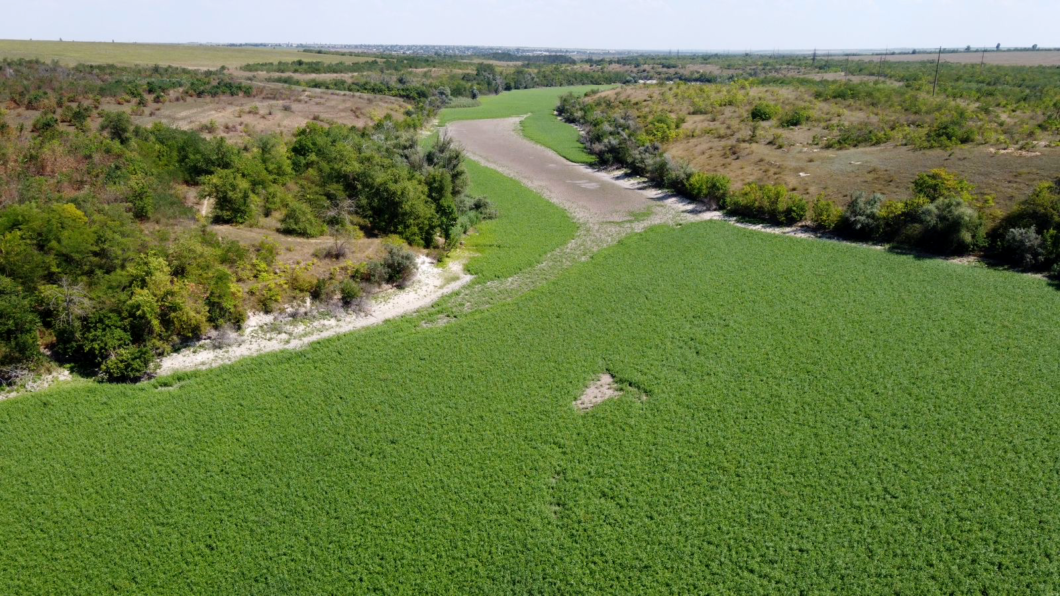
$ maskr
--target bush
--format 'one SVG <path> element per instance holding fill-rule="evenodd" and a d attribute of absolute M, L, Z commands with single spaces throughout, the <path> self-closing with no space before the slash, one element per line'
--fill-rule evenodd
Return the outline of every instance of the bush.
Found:
<path fill-rule="evenodd" d="M 792 225 L 801 221 L 806 217 L 808 210 L 808 203 L 803 197 L 790 191 L 782 185 L 760 185 L 752 183 L 743 187 L 739 192 L 729 195 L 723 205 L 725 210 L 736 215 L 765 219 L 769 221 L 783 225 Z"/>
<path fill-rule="evenodd" d="M 1037 269 L 1048 269 L 1054 264 L 1060 262 L 1060 181 L 1054 184 L 1046 183 L 1040 184 L 1028 198 L 1022 201 L 1008 214 L 1004 217 L 992 233 L 993 247 L 999 257 L 1021 267 Z M 1040 247 L 1034 239 L 1036 235 L 1040 240 Z"/>
<path fill-rule="evenodd" d="M 103 113 L 102 120 L 100 126 L 100 131 L 104 133 L 110 138 L 120 143 L 125 144 L 132 138 L 132 132 L 133 128 L 131 119 L 128 113 L 117 111 L 108 111 Z"/>
<path fill-rule="evenodd" d="M 879 213 L 885 197 L 876 193 L 869 195 L 859 191 L 854 194 L 851 201 L 845 210 L 840 225 L 844 232 L 855 237 L 865 239 L 876 239 L 881 233 L 881 221 Z"/>
<path fill-rule="evenodd" d="M 832 230 L 838 226 L 843 217 L 843 211 L 836 203 L 819 195 L 813 202 L 810 209 L 810 221 L 814 227 L 823 230 L 828 231 Z"/>
<path fill-rule="evenodd" d="M 1001 241 L 1000 252 L 1006 260 L 1018 267 L 1029 270 L 1037 270 L 1044 264 L 1046 253 L 1046 244 L 1033 226 L 1029 228 L 1013 228 L 1006 231 Z"/>
<path fill-rule="evenodd" d="M 752 121 L 758 122 L 769 121 L 780 115 L 780 107 L 774 104 L 766 102 L 762 102 L 755 105 L 752 109 L 750 114 Z"/>
<path fill-rule="evenodd" d="M 800 107 L 792 110 L 786 113 L 781 117 L 780 122 L 781 126 L 788 128 L 800 126 L 810 121 L 812 117 L 810 111 L 806 108 Z"/>
<path fill-rule="evenodd" d="M 340 284 L 339 291 L 341 301 L 345 306 L 349 306 L 362 297 L 363 293 L 361 285 L 352 279 L 347 279 Z"/>
<path fill-rule="evenodd" d="M 141 380 L 151 372 L 155 364 L 155 357 L 153 352 L 145 347 L 129 346 L 117 351 L 103 363 L 100 369 L 100 379 L 110 382 L 135 382 Z"/>
<path fill-rule="evenodd" d="M 288 207 L 281 221 L 280 232 L 285 234 L 310 238 L 321 236 L 327 232 L 327 228 L 316 216 L 308 205 L 299 201 L 293 201 Z"/>
<path fill-rule="evenodd" d="M 687 183 L 687 195 L 693 199 L 717 205 L 721 205 L 729 195 L 731 182 L 728 176 L 698 172 L 690 177 Z"/>
<path fill-rule="evenodd" d="M 133 216 L 137 219 L 144 220 L 149 219 L 154 210 L 154 197 L 149 186 L 144 178 L 139 176 L 130 181 L 128 201 L 130 204 Z"/>
<path fill-rule="evenodd" d="M 964 254 L 981 246 L 984 239 L 984 224 L 980 213 L 956 196 L 938 200 L 922 208 L 919 213 L 918 222 L 921 227 L 918 243 L 923 248 L 945 254 Z"/>
<path fill-rule="evenodd" d="M 387 244 L 386 247 L 387 254 L 384 258 L 383 263 L 387 282 L 402 288 L 407 286 L 415 276 L 417 268 L 416 259 L 416 255 L 411 251 L 406 248 Z"/>
<path fill-rule="evenodd" d="M 31 131 L 37 134 L 42 135 L 58 128 L 59 120 L 52 114 L 46 113 L 42 113 L 33 120 L 31 127 Z"/>
<path fill-rule="evenodd" d="M 213 275 L 209 283 L 207 295 L 205 301 L 209 322 L 215 326 L 232 325 L 239 328 L 245 322 L 247 315 L 243 306 L 243 291 L 234 281 L 232 274 L 224 269 L 218 269 Z"/>
<path fill-rule="evenodd" d="M 974 185 L 957 175 L 943 168 L 939 168 L 919 174 L 913 182 L 913 194 L 917 197 L 922 197 L 932 202 L 949 197 L 956 197 L 968 202 L 973 202 Z"/>
<path fill-rule="evenodd" d="M 884 201 L 879 211 L 880 231 L 879 235 L 881 239 L 892 239 L 900 237 L 908 227 L 916 223 L 921 209 L 931 203 L 927 199 L 920 197 L 916 197 L 903 201 Z"/>

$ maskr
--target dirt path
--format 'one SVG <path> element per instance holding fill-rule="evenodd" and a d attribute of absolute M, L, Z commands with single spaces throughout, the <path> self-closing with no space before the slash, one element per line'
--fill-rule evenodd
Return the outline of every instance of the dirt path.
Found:
<path fill-rule="evenodd" d="M 633 214 L 654 207 L 663 196 L 619 181 L 599 171 L 567 161 L 549 149 L 525 139 L 519 132 L 519 118 L 459 121 L 447 125 L 447 131 L 477 161 L 509 174 L 568 210 L 580 221 L 611 222 L 627 220 Z"/>

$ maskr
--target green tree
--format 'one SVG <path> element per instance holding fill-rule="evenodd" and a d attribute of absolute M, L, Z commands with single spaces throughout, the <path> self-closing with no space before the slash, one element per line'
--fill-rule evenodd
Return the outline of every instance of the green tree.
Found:
<path fill-rule="evenodd" d="M 30 363 L 39 359 L 41 355 L 38 332 L 41 326 L 40 319 L 34 311 L 30 300 L 15 281 L 9 278 L 0 276 L 0 364 Z"/>
<path fill-rule="evenodd" d="M 252 193 L 250 184 L 241 176 L 232 170 L 222 170 L 210 176 L 205 180 L 201 190 L 203 196 L 213 201 L 213 220 L 217 223 L 229 223 L 242 224 L 252 220 L 255 213 L 255 198 Z"/>
<path fill-rule="evenodd" d="M 100 127 L 100 131 L 104 133 L 110 138 L 122 144 L 126 144 L 132 137 L 132 133 L 133 127 L 131 119 L 128 113 L 117 111 L 108 111 L 103 113 Z"/>
<path fill-rule="evenodd" d="M 433 205 L 436 217 L 435 229 L 441 229 L 447 241 L 451 240 L 450 236 L 458 217 L 457 209 L 454 200 L 452 189 L 452 179 L 448 171 L 444 169 L 431 169 L 426 178 L 428 197 Z"/>
<path fill-rule="evenodd" d="M 327 232 L 327 228 L 316 216 L 308 205 L 300 201 L 293 201 L 288 207 L 281 221 L 280 233 L 309 238 L 319 237 Z"/>

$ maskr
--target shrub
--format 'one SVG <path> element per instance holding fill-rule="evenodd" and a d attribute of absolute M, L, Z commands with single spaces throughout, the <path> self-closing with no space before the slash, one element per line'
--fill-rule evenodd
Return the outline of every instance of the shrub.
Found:
<path fill-rule="evenodd" d="M 387 253 L 382 263 L 384 267 L 386 277 L 386 281 L 402 288 L 407 286 L 415 276 L 417 268 L 416 259 L 416 255 L 411 251 L 403 247 L 387 244 L 386 249 Z"/>
<path fill-rule="evenodd" d="M 37 134 L 42 135 L 54 130 L 59 126 L 59 120 L 52 114 L 46 113 L 42 113 L 33 120 L 31 127 L 31 131 Z"/>
<path fill-rule="evenodd" d="M 690 177 L 687 184 L 687 195 L 693 199 L 719 205 L 723 203 L 729 194 L 731 182 L 728 176 L 698 172 Z"/>
<path fill-rule="evenodd" d="M 781 126 L 788 128 L 800 126 L 810 121 L 812 117 L 811 113 L 807 108 L 799 107 L 785 113 L 781 118 L 780 121 Z"/>
<path fill-rule="evenodd" d="M 1016 205 L 1014 209 L 1003 218 L 992 233 L 993 247 L 998 256 L 1007 261 L 1026 268 L 1045 269 L 1060 261 L 1060 180 L 1057 184 L 1044 183 L 1039 185 L 1031 195 Z M 1035 235 L 1040 239 L 1040 246 L 1036 246 Z"/>
<path fill-rule="evenodd" d="M 299 201 L 292 201 L 288 207 L 281 221 L 280 232 L 285 234 L 310 238 L 321 236 L 327 232 L 327 228 L 316 216 L 308 205 Z"/>
<path fill-rule="evenodd" d="M 128 201 L 130 204 L 133 216 L 137 219 L 142 220 L 146 220 L 152 215 L 154 208 L 154 198 L 150 188 L 147 182 L 143 177 L 137 176 L 130 183 Z"/>
<path fill-rule="evenodd" d="M 875 239 L 880 235 L 881 229 L 880 209 L 885 197 L 876 193 L 869 195 L 860 191 L 854 194 L 851 201 L 845 210 L 840 225 L 844 232 L 855 237 L 865 239 Z"/>
<path fill-rule="evenodd" d="M 964 254 L 982 245 L 984 237 L 984 225 L 980 213 L 956 196 L 938 200 L 922 208 L 918 216 L 918 223 L 922 228 L 919 234 L 918 244 L 926 249 L 945 254 Z"/>
<path fill-rule="evenodd" d="M 865 123 L 845 125 L 840 128 L 836 137 L 830 138 L 824 146 L 831 149 L 842 149 L 869 145 L 873 146 L 883 144 L 891 140 L 892 132 L 888 129 Z"/>
<path fill-rule="evenodd" d="M 766 102 L 762 102 L 756 104 L 752 109 L 750 114 L 752 121 L 758 122 L 769 121 L 780 115 L 780 107 L 774 104 Z"/>
<path fill-rule="evenodd" d="M 914 196 L 926 198 L 930 203 L 948 197 L 956 197 L 968 202 L 972 202 L 975 188 L 971 183 L 957 175 L 943 168 L 938 168 L 919 174 L 913 182 L 913 192 Z"/>
<path fill-rule="evenodd" d="M 813 226 L 819 229 L 829 231 L 837 227 L 843 216 L 843 211 L 835 202 L 825 198 L 820 194 L 813 202 L 810 209 L 810 220 Z"/>
<path fill-rule="evenodd" d="M 100 131 L 104 133 L 110 138 L 120 143 L 125 144 L 132 138 L 132 132 L 133 128 L 131 119 L 128 113 L 117 111 L 108 111 L 103 113 L 100 127 Z"/>
<path fill-rule="evenodd" d="M 743 187 L 739 192 L 729 195 L 723 206 L 725 210 L 737 215 L 759 218 L 783 225 L 792 225 L 801 221 L 806 217 L 808 210 L 808 203 L 803 197 L 790 191 L 782 185 L 760 185 L 752 183 Z"/>
<path fill-rule="evenodd" d="M 110 382 L 135 382 L 141 380 L 151 372 L 155 364 L 155 357 L 153 352 L 145 347 L 130 346 L 118 350 L 105 361 L 100 368 L 100 379 Z"/>
<path fill-rule="evenodd" d="M 1001 241 L 1000 252 L 1009 262 L 1023 269 L 1032 270 L 1039 269 L 1045 260 L 1046 252 L 1046 244 L 1033 226 L 1029 228 L 1012 228 L 1007 230 Z"/>
<path fill-rule="evenodd" d="M 349 306 L 362 297 L 363 293 L 361 285 L 352 279 L 347 279 L 340 284 L 339 291 L 341 301 L 344 305 Z"/>
<path fill-rule="evenodd" d="M 239 328 L 245 322 L 247 315 L 242 303 L 243 297 L 242 289 L 234 281 L 232 274 L 224 269 L 218 269 L 211 278 L 205 302 L 209 322 L 215 326 L 232 325 Z"/>
<path fill-rule="evenodd" d="M 931 203 L 924 197 L 915 197 L 904 201 L 885 201 L 881 206 L 878 214 L 880 222 L 880 237 L 884 239 L 893 239 L 901 236 L 908 226 L 916 223 L 920 210 Z"/>

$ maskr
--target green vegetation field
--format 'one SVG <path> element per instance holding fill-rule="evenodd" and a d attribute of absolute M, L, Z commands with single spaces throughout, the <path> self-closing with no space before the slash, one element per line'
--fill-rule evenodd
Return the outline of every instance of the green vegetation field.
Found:
<path fill-rule="evenodd" d="M 633 235 L 523 296 L 427 329 L 416 316 L 315 344 L 304 351 L 269 355 L 215 370 L 166 378 L 139 386 L 75 385 L 0 404 L 0 593 L 248 593 L 761 592 L 1048 593 L 1060 590 L 1060 404 L 1060 291 L 1036 278 L 838 244 L 762 234 L 715 221 Z M 581 415 L 570 404 L 604 370 L 629 388 L 626 395 Z"/>
<path fill-rule="evenodd" d="M 469 193 L 474 196 L 486 196 L 497 209 L 499 218 L 483 222 L 476 226 L 477 233 L 466 238 L 465 246 L 480 255 L 469 262 L 465 270 L 477 276 L 476 281 L 486 281 L 508 277 L 539 262 L 545 254 L 569 242 L 578 228 L 563 209 L 544 199 L 520 183 L 494 170 L 467 159 L 466 164 L 470 181 Z"/>
<path fill-rule="evenodd" d="M 579 133 L 574 127 L 559 120 L 554 113 L 560 97 L 568 93 L 583 95 L 590 90 L 610 88 L 605 86 L 576 86 L 572 87 L 541 88 L 508 92 L 497 95 L 480 97 L 481 106 L 470 108 L 455 108 L 443 110 L 440 115 L 440 125 L 444 126 L 453 121 L 504 118 L 515 116 L 528 115 L 521 123 L 523 133 L 527 138 L 552 150 L 570 161 L 577 163 L 592 163 L 595 159 L 585 151 L 579 140 Z"/>
<path fill-rule="evenodd" d="M 192 68 L 217 68 L 221 66 L 236 68 L 244 64 L 266 61 L 290 61 L 299 59 L 332 62 L 353 62 L 368 59 L 359 57 L 324 54 L 308 54 L 301 51 L 244 47 L 203 46 L 176 44 L 163 44 L 6 40 L 0 40 L 0 58 L 17 58 L 38 59 L 48 61 L 57 60 L 65 64 L 89 63 L 125 65 L 171 65 Z"/>

